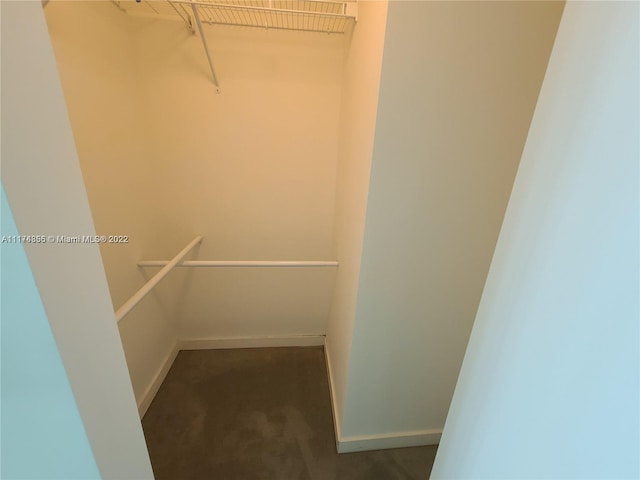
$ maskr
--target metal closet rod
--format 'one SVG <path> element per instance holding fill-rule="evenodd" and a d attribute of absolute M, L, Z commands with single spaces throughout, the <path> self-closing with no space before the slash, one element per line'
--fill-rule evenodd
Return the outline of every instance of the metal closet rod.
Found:
<path fill-rule="evenodd" d="M 138 262 L 138 267 L 157 267 L 162 266 L 161 270 L 158 272 L 147 282 L 114 313 L 118 323 L 153 289 L 174 267 L 338 267 L 338 261 L 186 261 L 182 262 L 182 260 L 196 245 L 202 241 L 202 236 L 198 235 L 172 259 L 168 261 L 144 261 Z"/>
<path fill-rule="evenodd" d="M 163 268 L 154 276 L 115 312 L 115 316 L 118 323 L 167 275 L 196 245 L 202 241 L 202 236 L 198 235 L 182 250 L 171 260 L 167 262 Z"/>
<path fill-rule="evenodd" d="M 194 260 L 190 261 L 185 261 L 177 264 L 176 267 L 338 267 L 338 261 L 238 261 L 234 260 L 228 261 L 217 261 Z M 140 267 L 158 267 L 167 265 L 169 261 L 155 260 L 153 261 L 141 261 L 136 264 Z"/>

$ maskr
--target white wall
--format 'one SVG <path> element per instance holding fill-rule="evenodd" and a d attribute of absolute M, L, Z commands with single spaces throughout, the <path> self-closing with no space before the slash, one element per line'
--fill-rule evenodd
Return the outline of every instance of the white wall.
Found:
<path fill-rule="evenodd" d="M 332 259 L 333 220 L 343 47 L 344 37 L 323 34 L 205 25 L 205 30 L 223 93 L 215 94 L 200 38 L 189 33 L 180 22 L 151 22 L 139 33 L 141 69 L 147 127 L 153 137 L 151 144 L 153 163 L 161 166 L 163 178 L 158 188 L 162 193 L 163 220 L 176 232 L 195 231 L 205 236 L 198 257 L 203 259 L 276 260 L 313 260 Z M 267 335 L 325 334 L 334 274 L 334 269 L 240 270 L 199 269 L 190 272 L 179 318 L 179 336 L 183 338 L 225 337 Z"/>
<path fill-rule="evenodd" d="M 185 232 L 182 238 L 169 235 L 169 226 L 163 223 L 160 208 L 159 171 L 148 151 L 147 145 L 152 139 L 148 133 L 142 98 L 143 86 L 139 78 L 139 57 L 135 34 L 143 24 L 137 19 L 129 19 L 110 1 L 81 2 L 53 1 L 47 5 L 45 12 L 61 78 L 83 176 L 97 232 L 106 235 L 127 235 L 130 241 L 125 244 L 101 244 L 100 248 L 109 284 L 114 310 L 123 304 L 146 280 L 144 273 L 136 268 L 136 262 L 151 250 L 169 259 L 187 243 L 192 232 Z M 164 296 L 154 292 L 119 324 L 120 332 L 135 393 L 140 403 L 164 359 L 174 346 L 175 332 L 171 320 L 176 307 L 176 296 Z M 174 276 L 165 280 L 168 286 L 179 289 L 181 280 Z"/>
<path fill-rule="evenodd" d="M 352 336 L 363 238 L 378 98 L 387 9 L 387 2 L 377 1 L 359 1 L 358 21 L 353 31 L 345 58 L 341 110 L 335 209 L 334 244 L 335 256 L 340 264 L 336 277 L 327 332 L 325 349 L 329 368 L 337 436 L 341 434 L 341 424 L 347 381 L 347 373 Z"/>
<path fill-rule="evenodd" d="M 101 247 L 115 309 L 119 306 L 158 269 L 139 270 L 135 265 L 139 259 L 169 259 L 198 233 L 205 239 L 191 256 L 203 259 L 311 260 L 332 259 L 332 237 L 343 46 L 343 37 L 256 29 L 205 26 L 223 94 L 215 95 L 200 37 L 191 35 L 181 23 L 126 15 L 110 2 L 50 2 L 46 10 L 91 205 L 99 233 L 130 235 L 130 244 Z M 171 361 L 175 340 L 259 336 L 324 335 L 335 273 L 333 269 L 244 270 L 176 270 L 119 325 L 137 400 L 143 410 L 161 367 Z"/>
<path fill-rule="evenodd" d="M 444 422 L 522 149 L 561 13 L 562 3 L 530 2 L 390 2 L 388 12 L 366 224 L 342 426 L 342 450 L 437 443 Z"/>
<path fill-rule="evenodd" d="M 91 235 L 95 233 L 51 45 L 40 1 L 2 2 L 2 180 L 20 235 Z M 24 247 L 84 425 L 100 474 L 104 478 L 153 478 L 117 329 L 98 247 L 94 244 L 28 244 Z"/>
<path fill-rule="evenodd" d="M 472 334 L 431 478 L 639 478 L 639 331 L 638 322 L 639 168 L 639 5 L 634 2 L 569 2 L 566 6 Z"/>

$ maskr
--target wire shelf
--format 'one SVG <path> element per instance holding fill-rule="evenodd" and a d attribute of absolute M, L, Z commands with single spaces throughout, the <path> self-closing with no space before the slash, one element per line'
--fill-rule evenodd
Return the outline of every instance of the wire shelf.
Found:
<path fill-rule="evenodd" d="M 331 33 L 345 33 L 349 27 L 356 19 L 356 1 L 310 0 L 200 0 L 196 1 L 184 0 L 143 0 L 139 2 L 135 0 L 113 0 L 121 9 L 130 14 L 182 20 L 190 30 L 194 31 L 193 8 L 197 9 L 202 23 L 316 32 Z"/>
<path fill-rule="evenodd" d="M 210 69 L 216 93 L 221 93 L 212 58 L 202 26 L 203 23 L 314 32 L 333 33 L 344 33 L 357 20 L 357 5 L 356 0 L 179 0 L 112 0 L 120 9 L 129 14 L 174 19 L 183 21 L 191 32 L 195 34 L 197 26 Z"/>

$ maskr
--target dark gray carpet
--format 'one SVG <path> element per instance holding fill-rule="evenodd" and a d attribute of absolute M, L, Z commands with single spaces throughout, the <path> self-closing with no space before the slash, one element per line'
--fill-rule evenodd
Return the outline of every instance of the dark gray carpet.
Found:
<path fill-rule="evenodd" d="M 323 347 L 181 351 L 142 422 L 154 472 L 158 480 L 216 479 L 225 480 L 363 480 L 428 479 L 435 456 L 436 446 L 344 454 L 336 453 L 330 398 Z"/>

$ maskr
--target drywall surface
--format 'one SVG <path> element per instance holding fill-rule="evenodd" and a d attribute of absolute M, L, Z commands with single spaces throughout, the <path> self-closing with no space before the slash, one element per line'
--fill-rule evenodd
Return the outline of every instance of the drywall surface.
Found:
<path fill-rule="evenodd" d="M 638 303 L 639 187 L 639 19 L 639 5 L 634 2 L 569 2 L 566 6 L 483 295 L 431 478 L 639 478 L 639 310 Z M 604 441 L 593 441 L 600 434 Z"/>
<path fill-rule="evenodd" d="M 96 235 L 83 183 L 53 52 L 40 2 L 2 2 L 2 182 L 20 234 L 54 236 Z M 25 243 L 24 248 L 96 461 L 101 478 L 152 478 L 152 472 L 108 292 L 108 288 L 97 245 L 90 243 L 56 243 L 47 238 L 45 243 Z"/>
<path fill-rule="evenodd" d="M 98 470 L 41 300 L 22 243 L 15 240 L 19 235 L 3 188 L 2 190 L 0 265 L 1 279 L 1 345 L 0 349 L 2 418 L 0 432 L 0 478 L 99 479 Z"/>
<path fill-rule="evenodd" d="M 146 125 L 154 140 L 150 143 L 152 159 L 162 175 L 158 188 L 162 196 L 163 222 L 176 232 L 193 231 L 204 236 L 197 258 L 211 260 L 332 260 L 332 241 L 343 48 L 344 37 L 324 34 L 209 25 L 204 27 L 222 92 L 216 95 L 200 37 L 192 34 L 181 23 L 150 21 L 139 35 L 141 80 L 144 86 Z M 325 334 L 335 269 L 195 269 L 189 272 L 179 315 L 179 337 L 186 338 Z"/>
<path fill-rule="evenodd" d="M 340 135 L 335 205 L 334 250 L 340 265 L 336 278 L 326 338 L 326 351 L 330 363 L 334 412 L 339 433 L 347 381 L 347 371 L 352 338 L 364 228 L 375 127 L 387 10 L 387 2 L 373 1 L 359 2 L 358 21 L 353 31 L 345 58 L 340 123 Z"/>
<path fill-rule="evenodd" d="M 415 439 L 415 443 L 436 441 L 444 423 L 540 87 L 562 10 L 562 3 L 531 2 L 398 2 L 389 4 L 362 259 L 342 427 L 343 441 L 382 436 Z"/>
<path fill-rule="evenodd" d="M 111 2 L 51 2 L 47 14 L 59 62 L 93 212 L 100 232 L 130 235 L 130 244 L 102 248 L 114 306 L 118 306 L 158 269 L 137 270 L 134 263 L 140 259 L 168 260 L 198 233 L 205 238 L 191 258 L 214 260 L 331 260 L 341 78 L 344 40 L 343 36 L 204 25 L 223 94 L 215 94 L 201 40 L 181 23 L 126 15 Z M 139 398 L 169 347 L 169 337 L 196 339 L 254 336 L 309 335 L 325 334 L 335 269 L 229 269 L 176 270 L 120 326 L 136 392 Z"/>
<path fill-rule="evenodd" d="M 191 239 L 192 232 L 173 233 L 163 222 L 158 169 L 146 146 L 151 141 L 142 106 L 137 47 L 135 34 L 140 24 L 120 11 L 113 2 L 102 1 L 82 2 L 52 1 L 47 5 L 45 12 L 63 87 L 83 176 L 97 232 L 101 235 L 125 235 L 127 243 L 103 243 L 100 247 L 115 310 L 143 285 L 149 275 L 136 267 L 136 262 L 148 252 L 155 252 L 169 259 Z M 119 328 L 135 393 L 139 403 L 167 354 L 174 347 L 175 335 L 171 321 L 176 308 L 177 296 L 153 292 L 119 324 Z M 178 272 L 164 281 L 166 286 L 179 290 L 182 280 Z"/>

